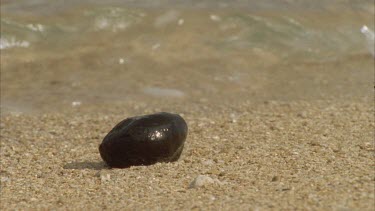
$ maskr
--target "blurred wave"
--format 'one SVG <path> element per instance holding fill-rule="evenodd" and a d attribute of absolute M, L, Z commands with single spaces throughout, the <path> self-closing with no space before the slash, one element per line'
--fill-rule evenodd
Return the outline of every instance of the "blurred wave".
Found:
<path fill-rule="evenodd" d="M 356 62 L 370 54 L 367 41 L 359 29 L 366 24 L 370 30 L 374 30 L 374 5 L 372 0 L 333 0 L 311 1 L 304 0 L 258 1 L 253 0 L 219 1 L 173 1 L 169 0 L 147 1 L 122 1 L 118 0 L 104 1 L 93 0 L 75 1 L 19 0 L 21 1 L 2 1 L 0 46 L 2 62 L 2 105 L 16 105 L 18 101 L 23 105 L 35 102 L 39 108 L 43 104 L 57 106 L 52 100 L 68 106 L 81 102 L 122 101 L 129 99 L 147 99 L 151 96 L 184 100 L 215 99 L 222 95 L 226 98 L 246 96 L 259 99 L 305 97 L 319 98 L 325 94 L 318 88 L 327 86 L 335 93 L 339 93 L 342 86 L 330 85 L 325 78 L 311 80 L 307 77 L 321 64 L 334 65 L 347 65 L 342 68 L 360 68 Z M 342 75 L 344 81 L 358 80 L 355 84 L 362 84 L 369 66 L 365 66 L 361 75 L 359 69 L 356 76 Z M 332 74 L 327 69 L 323 74 Z M 363 95 L 358 90 L 358 97 Z M 343 75 L 349 72 L 341 71 Z"/>

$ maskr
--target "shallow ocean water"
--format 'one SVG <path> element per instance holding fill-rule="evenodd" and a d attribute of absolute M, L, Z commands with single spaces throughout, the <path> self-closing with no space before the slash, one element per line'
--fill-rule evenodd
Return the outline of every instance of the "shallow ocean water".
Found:
<path fill-rule="evenodd" d="M 374 5 L 372 0 L 354 1 L 345 0 L 323 1 L 292 0 L 270 1 L 116 1 L 57 1 L 36 0 L 32 1 L 1 1 L 1 109 L 3 113 L 53 110 L 90 104 L 133 101 L 145 102 L 167 98 L 171 100 L 191 102 L 210 102 L 215 103 L 246 100 L 256 101 L 273 100 L 311 100 L 332 99 L 357 100 L 373 98 L 374 58 L 371 54 L 371 46 L 361 32 L 363 25 L 374 31 Z"/>

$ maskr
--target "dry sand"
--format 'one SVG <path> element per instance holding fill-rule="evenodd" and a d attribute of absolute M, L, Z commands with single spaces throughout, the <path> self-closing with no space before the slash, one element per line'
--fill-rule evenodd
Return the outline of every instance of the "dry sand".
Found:
<path fill-rule="evenodd" d="M 327 100 L 321 101 L 268 102 L 227 104 L 192 103 L 188 106 L 174 102 L 156 102 L 148 104 L 130 103 L 102 106 L 82 106 L 59 112 L 44 114 L 9 114 L 1 116 L 1 210 L 24 210 L 47 209 L 78 210 L 191 210 L 294 210 L 374 210 L 374 106 L 372 101 L 361 101 L 351 102 Z M 117 122 L 129 116 L 151 113 L 158 111 L 180 112 L 189 124 L 189 134 L 183 154 L 179 161 L 174 163 L 161 163 L 150 166 L 141 166 L 124 169 L 109 169 L 102 161 L 98 152 L 98 146 L 106 134 Z M 190 183 L 199 175 L 205 175 L 211 178 L 211 182 L 197 188 L 189 188 Z"/>

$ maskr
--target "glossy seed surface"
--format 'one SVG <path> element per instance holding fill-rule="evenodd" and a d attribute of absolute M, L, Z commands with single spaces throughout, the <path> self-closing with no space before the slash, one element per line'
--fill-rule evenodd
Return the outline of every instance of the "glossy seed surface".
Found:
<path fill-rule="evenodd" d="M 178 160 L 182 152 L 187 135 L 188 130 L 187 125 L 183 118 L 177 114 L 162 112 L 149 115 L 139 116 L 128 118 L 117 124 L 105 137 L 99 147 L 100 154 L 104 161 L 111 167 L 124 168 L 136 165 L 150 165 L 159 162 L 172 162 Z"/>

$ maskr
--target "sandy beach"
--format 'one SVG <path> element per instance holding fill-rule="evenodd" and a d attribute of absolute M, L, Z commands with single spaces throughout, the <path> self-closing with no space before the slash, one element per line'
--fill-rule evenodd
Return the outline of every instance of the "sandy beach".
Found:
<path fill-rule="evenodd" d="M 172 6 L 169 0 L 149 5 L 149 1 L 109 1 L 113 4 L 97 0 L 75 1 L 20 0 L 16 1 L 2 1 L 1 12 L 0 145 L 0 210 L 262 210 L 300 210 L 371 211 L 375 209 L 374 122 L 374 68 L 373 41 L 359 29 L 368 26 L 368 33 L 374 29 L 374 1 L 344 1 L 338 0 L 316 1 L 302 0 L 262 1 L 250 0 L 228 1 L 184 1 Z M 101 159 L 98 147 L 108 132 L 119 122 L 128 117 L 150 114 L 161 111 L 180 114 L 186 121 L 189 129 L 185 147 L 179 160 L 173 163 L 159 163 L 149 166 L 135 166 L 123 169 L 110 169 Z"/>
<path fill-rule="evenodd" d="M 374 210 L 374 168 L 373 164 L 374 142 L 374 108 L 372 102 L 345 102 L 317 101 L 313 103 L 304 101 L 296 102 L 284 102 L 268 101 L 261 103 L 244 102 L 239 104 L 217 105 L 192 104 L 188 107 L 178 103 L 162 104 L 119 104 L 114 106 L 75 108 L 61 112 L 35 115 L 12 114 L 1 117 L 1 210 L 19 209 L 23 210 L 44 209 L 83 210 L 93 209 L 140 210 L 276 210 Z M 189 126 L 189 133 L 184 151 L 179 161 L 174 163 L 160 163 L 150 166 L 140 166 L 123 169 L 109 169 L 100 158 L 98 147 L 106 133 L 118 122 L 124 118 L 130 116 L 167 110 L 183 115 Z M 189 188 L 190 183 L 199 175 L 209 176 L 215 181 L 201 187 Z"/>

